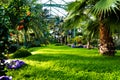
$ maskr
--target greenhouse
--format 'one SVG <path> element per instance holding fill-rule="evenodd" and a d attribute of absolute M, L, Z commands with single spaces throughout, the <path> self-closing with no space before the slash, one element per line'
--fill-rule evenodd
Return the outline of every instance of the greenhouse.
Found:
<path fill-rule="evenodd" d="M 120 57 L 120 28 L 119 23 L 120 17 L 120 0 L 1 0 L 0 3 L 0 80 L 120 80 L 119 73 L 120 75 L 120 67 L 119 63 Z"/>

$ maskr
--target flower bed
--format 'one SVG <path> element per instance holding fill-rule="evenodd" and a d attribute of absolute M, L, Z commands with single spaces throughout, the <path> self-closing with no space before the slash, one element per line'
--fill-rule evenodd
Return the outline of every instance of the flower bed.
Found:
<path fill-rule="evenodd" d="M 0 76 L 0 80 L 12 80 L 12 77 L 4 76 Z"/>
<path fill-rule="evenodd" d="M 23 61 L 19 60 L 6 60 L 5 63 L 7 68 L 10 69 L 17 69 L 22 67 L 25 63 Z"/>

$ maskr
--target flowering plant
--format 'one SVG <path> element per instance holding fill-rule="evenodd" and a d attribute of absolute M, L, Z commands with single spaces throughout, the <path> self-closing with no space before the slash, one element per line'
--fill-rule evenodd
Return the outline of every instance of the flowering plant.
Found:
<path fill-rule="evenodd" d="M 0 76 L 0 80 L 12 80 L 12 77 L 4 76 Z"/>
<path fill-rule="evenodd" d="M 17 69 L 22 67 L 25 63 L 23 61 L 19 60 L 6 60 L 5 63 L 7 68 L 10 69 Z"/>

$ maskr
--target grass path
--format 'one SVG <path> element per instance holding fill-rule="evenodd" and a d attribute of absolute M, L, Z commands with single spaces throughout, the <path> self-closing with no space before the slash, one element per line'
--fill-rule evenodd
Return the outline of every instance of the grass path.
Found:
<path fill-rule="evenodd" d="M 98 54 L 98 50 L 94 49 L 90 50 L 79 48 L 72 48 L 65 46 L 60 46 L 48 45 L 50 46 L 42 47 L 30 48 L 29 50 L 31 51 L 33 55 L 26 58 L 21 58 L 21 60 L 25 61 L 28 65 L 25 66 L 20 69 L 16 70 L 9 70 L 7 74 L 8 76 L 12 76 L 13 78 L 13 80 L 120 80 L 120 53 L 119 51 L 115 57 L 110 57 L 102 56 Z"/>

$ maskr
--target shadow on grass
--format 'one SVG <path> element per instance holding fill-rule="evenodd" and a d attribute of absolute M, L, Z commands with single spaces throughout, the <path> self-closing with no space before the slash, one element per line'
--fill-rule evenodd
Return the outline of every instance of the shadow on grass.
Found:
<path fill-rule="evenodd" d="M 120 59 L 120 56 L 116 56 L 112 57 L 108 56 L 109 57 L 105 56 L 99 56 L 101 55 L 95 56 L 80 56 L 76 55 L 64 54 L 37 54 L 30 56 L 26 58 L 27 60 L 40 61 L 40 62 L 43 61 L 52 61 L 56 62 L 56 65 L 59 65 L 61 67 L 68 67 L 72 69 L 75 69 L 77 73 L 78 72 L 80 71 L 80 70 L 89 72 L 93 71 L 98 73 L 109 72 L 119 71 L 120 69 L 120 61 L 119 63 Z"/>

